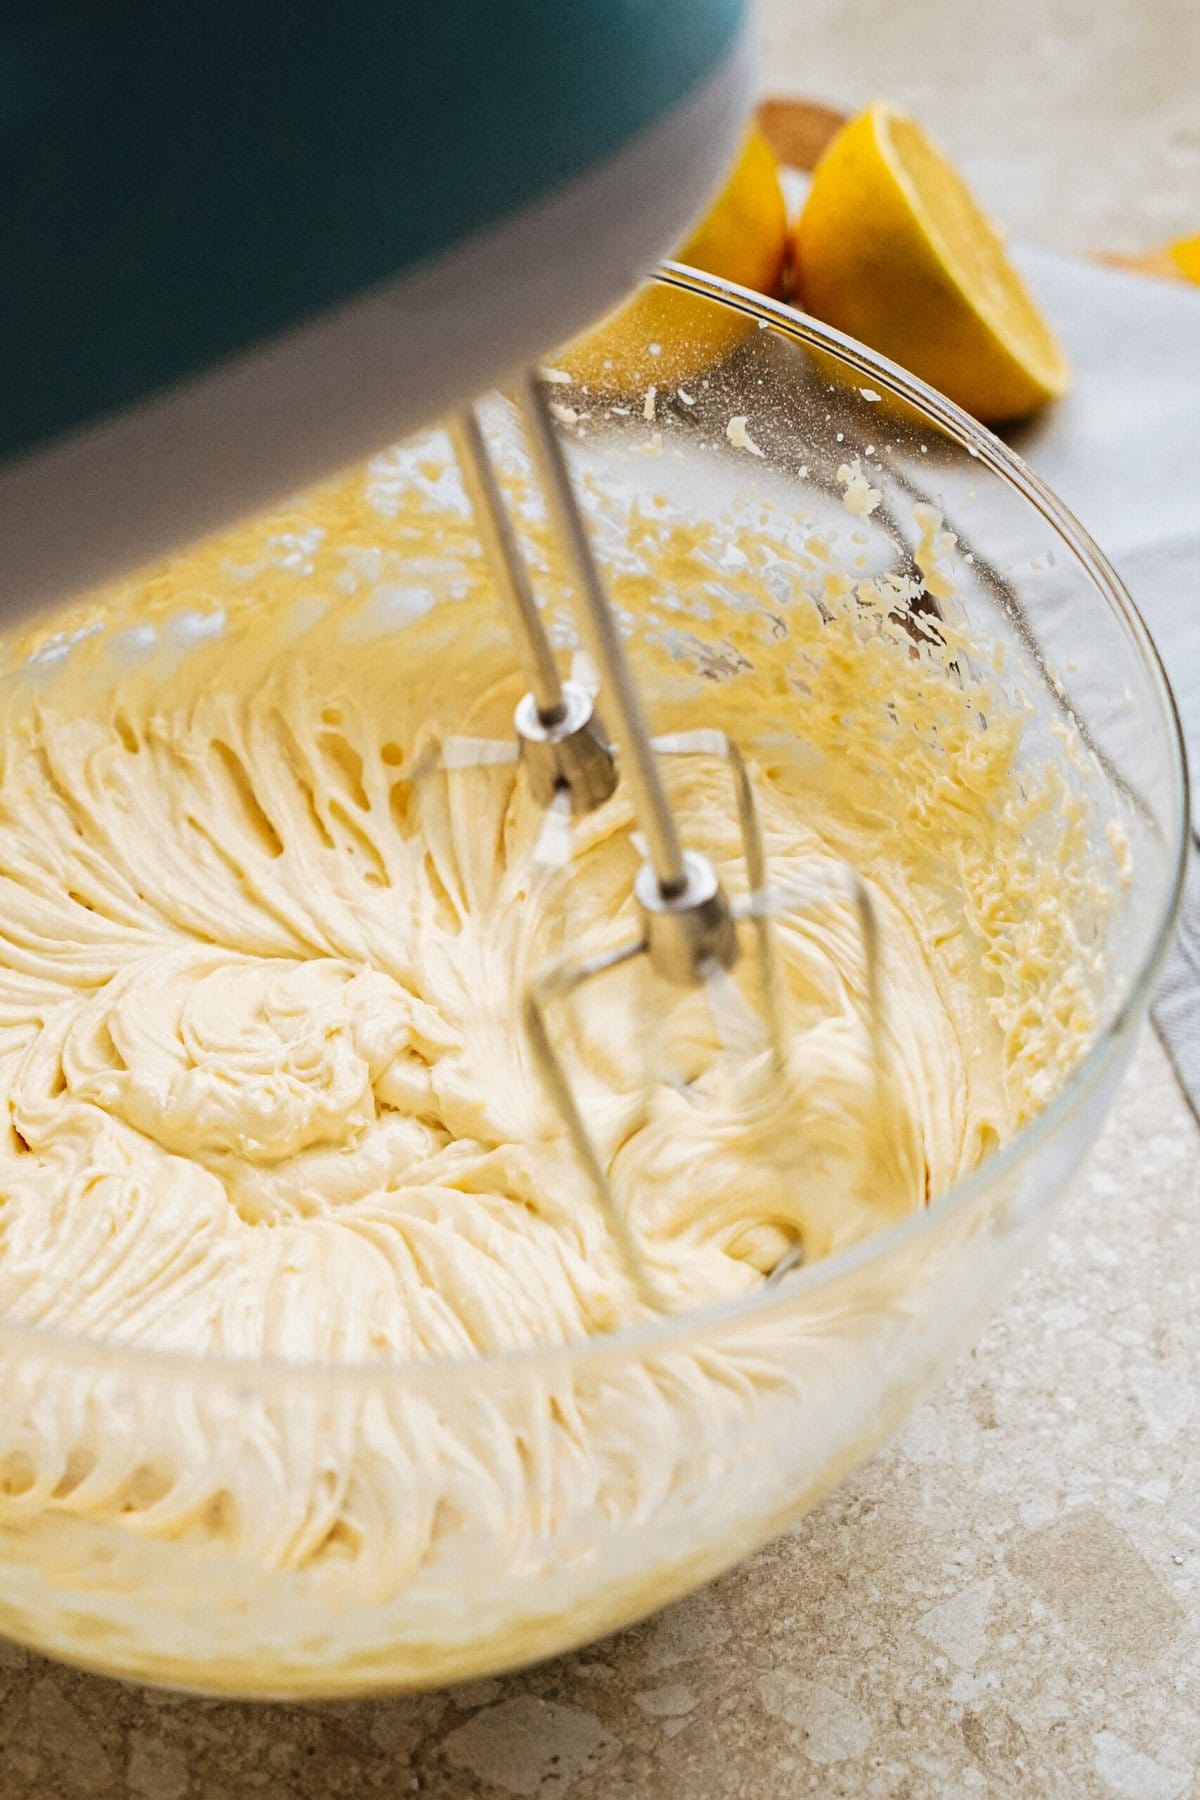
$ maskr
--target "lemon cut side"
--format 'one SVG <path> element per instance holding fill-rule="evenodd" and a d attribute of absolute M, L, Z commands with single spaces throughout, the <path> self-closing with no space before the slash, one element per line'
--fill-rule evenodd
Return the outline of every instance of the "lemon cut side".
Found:
<path fill-rule="evenodd" d="M 870 345 L 930 383 L 984 422 L 1019 418 L 1066 392 L 1070 372 L 1054 335 L 1007 255 L 1002 239 L 953 168 L 913 120 L 880 101 L 842 128 L 821 158 L 795 232 L 796 277 L 801 301 L 812 314 Z"/>

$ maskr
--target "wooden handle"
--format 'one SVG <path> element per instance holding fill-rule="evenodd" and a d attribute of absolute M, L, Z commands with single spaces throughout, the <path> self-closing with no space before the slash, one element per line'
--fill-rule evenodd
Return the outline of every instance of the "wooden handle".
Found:
<path fill-rule="evenodd" d="M 768 97 L 759 103 L 756 116 L 759 127 L 779 162 L 804 172 L 811 172 L 827 144 L 846 121 L 847 115 L 821 104 L 785 97 Z"/>

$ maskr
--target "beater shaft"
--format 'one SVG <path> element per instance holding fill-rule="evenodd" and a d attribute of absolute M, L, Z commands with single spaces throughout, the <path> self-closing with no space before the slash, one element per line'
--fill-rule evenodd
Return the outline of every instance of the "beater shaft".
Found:
<path fill-rule="evenodd" d="M 591 546 L 543 386 L 533 371 L 524 371 L 515 384 L 519 407 L 554 526 L 562 543 L 578 599 L 589 652 L 599 674 L 606 713 L 610 716 L 621 758 L 621 774 L 631 787 L 634 807 L 661 895 L 666 899 L 682 894 L 688 885 L 683 848 L 654 754 L 642 707 Z"/>
<path fill-rule="evenodd" d="M 466 408 L 450 422 L 449 433 L 487 561 L 509 618 L 541 725 L 550 726 L 562 719 L 565 709 L 563 689 L 554 653 L 542 622 L 523 555 L 519 548 L 474 408 Z"/>
<path fill-rule="evenodd" d="M 531 688 L 517 706 L 514 723 L 531 790 L 539 805 L 549 808 L 566 793 L 572 813 L 583 815 L 606 802 L 618 784 L 614 758 L 595 716 L 591 696 L 580 684 L 561 681 L 552 645 L 543 624 L 526 563 L 518 543 L 476 413 L 468 406 L 452 422 L 449 429 L 456 458 L 487 561 L 506 609 Z"/>

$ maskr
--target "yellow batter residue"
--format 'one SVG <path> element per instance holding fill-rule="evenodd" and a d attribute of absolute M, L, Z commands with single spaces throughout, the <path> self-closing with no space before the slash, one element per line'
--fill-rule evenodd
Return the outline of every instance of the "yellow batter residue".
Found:
<path fill-rule="evenodd" d="M 539 1086 L 517 1022 L 525 982 L 549 958 L 614 943 L 634 930 L 632 821 L 624 791 L 577 829 L 567 872 L 534 863 L 540 815 L 511 767 L 430 773 L 438 735 L 505 737 L 521 683 L 466 520 L 432 459 L 416 484 L 385 464 L 320 496 L 300 514 L 251 527 L 56 625 L 72 642 L 45 633 L 9 649 L 0 781 L 0 1316 L 69 1333 L 210 1357 L 406 1363 L 573 1342 L 634 1320 L 638 1309 L 590 1192 Z M 948 638 L 910 628 L 904 584 L 850 582 L 819 547 L 783 566 L 767 525 L 742 523 L 733 574 L 721 530 L 647 511 L 625 519 L 616 597 L 629 612 L 657 729 L 721 724 L 748 754 L 776 882 L 808 881 L 817 896 L 778 926 L 790 1038 L 785 1108 L 763 1082 L 764 1056 L 724 1057 L 703 1002 L 684 999 L 666 1036 L 673 1080 L 639 1093 L 662 995 L 638 964 L 561 1016 L 561 1038 L 591 1125 L 658 1286 L 674 1309 L 749 1293 L 797 1238 L 813 1261 L 916 1209 L 974 1167 L 1057 1089 L 1092 1030 L 1093 967 L 1079 931 L 1094 883 L 1083 802 L 1058 774 L 1020 766 L 1022 716 Z M 163 1407 L 125 1429 L 119 1409 L 84 1408 L 33 1384 L 0 1447 L 10 1509 L 136 1520 L 148 1535 L 213 1537 L 278 1565 L 355 1564 L 366 1592 L 391 1591 L 477 1508 L 520 1525 L 535 1505 L 497 1414 L 468 1444 L 361 1415 L 318 1442 L 277 1420 L 254 1456 Z M 651 1507 L 671 1483 L 670 1395 L 661 1390 L 601 1438 L 558 1396 L 536 1453 L 538 1529 L 551 1529 L 560 1488 L 612 1519 Z M 732 892 L 745 891 L 727 767 L 696 755 L 669 766 L 685 837 L 713 857 Z M 862 934 L 844 879 L 849 864 L 867 881 L 882 928 L 886 1094 L 881 1102 L 871 1056 Z M 725 587 L 739 605 L 680 617 L 658 601 Z M 691 1396 L 692 1421 L 728 1416 L 729 1392 L 718 1406 Z M 756 966 L 748 955 L 738 976 L 752 1001 Z"/>

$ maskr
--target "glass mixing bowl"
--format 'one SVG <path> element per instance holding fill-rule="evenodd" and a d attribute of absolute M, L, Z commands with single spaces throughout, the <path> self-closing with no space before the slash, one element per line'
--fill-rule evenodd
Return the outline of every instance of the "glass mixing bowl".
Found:
<path fill-rule="evenodd" d="M 921 383 L 823 326 L 728 285 L 670 266 L 656 278 L 673 333 L 670 378 L 647 393 L 663 348 L 647 344 L 639 371 L 592 362 L 587 390 L 562 379 L 555 397 L 606 557 L 605 517 L 653 493 L 643 529 L 687 515 L 726 522 L 771 516 L 781 533 L 776 630 L 787 633 L 788 545 L 816 532 L 861 579 L 926 570 L 923 589 L 903 612 L 914 639 L 952 613 L 961 629 L 957 679 L 969 683 L 976 657 L 1025 708 L 1021 755 L 1060 774 L 1063 805 L 1083 801 L 1091 843 L 1112 874 L 1106 910 L 1076 922 L 1098 972 L 1097 1023 L 1086 1054 L 1069 1069 L 1048 1072 L 1042 1110 L 967 1179 L 917 1213 L 747 1299 L 561 1348 L 446 1365 L 322 1366 L 204 1361 L 0 1321 L 0 1632 L 92 1669 L 203 1691 L 246 1696 L 334 1696 L 401 1690 L 475 1677 L 567 1649 L 625 1624 L 715 1576 L 813 1505 L 896 1426 L 981 1322 L 1037 1235 L 1099 1127 L 1143 1016 L 1179 901 L 1187 786 L 1177 717 L 1153 644 L 1114 572 L 1081 527 L 1003 444 Z M 148 657 L 168 693 L 173 670 L 230 625 L 221 590 L 249 585 L 295 629 L 332 602 L 400 659 L 410 619 L 446 597 L 388 577 L 360 541 L 346 595 L 332 597 L 299 501 L 281 515 L 256 566 L 222 570 L 168 625 L 138 622 L 146 587 L 132 583 L 99 620 L 85 603 L 6 654 L 7 688 L 43 695 L 86 648 L 94 669 Z M 457 1468 L 432 1519 L 397 1510 L 385 1565 L 363 1570 L 336 1540 L 337 1445 L 398 1431 Z M 291 1455 L 305 1463 L 304 1523 L 285 1544 L 250 1554 L 230 1539 L 219 1501 L 164 1512 L 164 1444 L 249 1467 Z M 669 1439 L 669 1481 L 629 1466 L 622 1420 L 648 1406 Z M 105 1420 L 100 1449 L 66 1465 L 52 1492 L 38 1488 L 40 1433 L 96 1429 Z M 584 1423 L 608 1483 L 544 1454 L 568 1411 Z M 378 458 L 378 550 L 394 551 L 387 498 L 436 452 Z M 120 1440 L 127 1466 L 121 1503 L 90 1517 L 104 1442 Z M 616 580 L 630 633 L 675 629 L 632 581 Z M 502 1440 L 514 1451 L 501 1471 L 474 1450 Z M 1029 844 L 1032 855 L 1056 855 L 1053 818 Z M 755 1371 L 750 1404 L 730 1370 Z M 519 1507 L 496 1502 L 499 1483 L 515 1484 Z M 720 606 L 718 569 L 703 604 Z"/>

